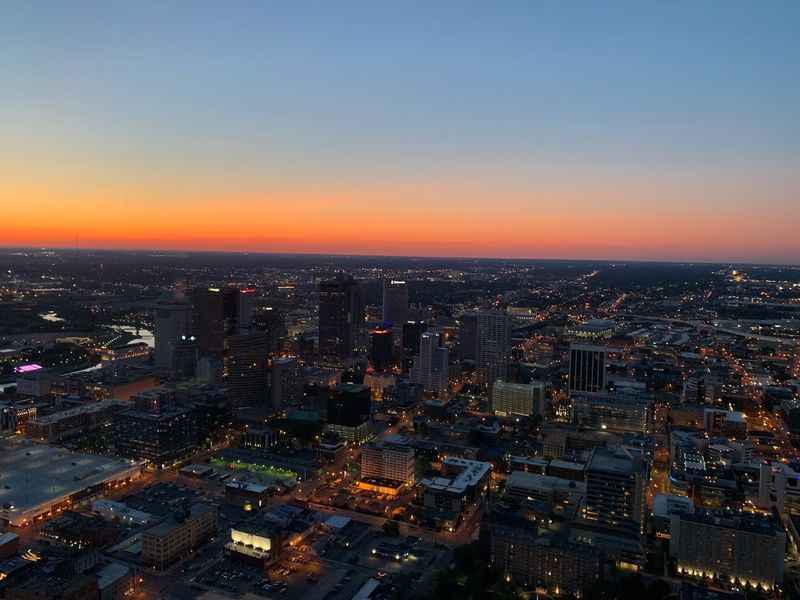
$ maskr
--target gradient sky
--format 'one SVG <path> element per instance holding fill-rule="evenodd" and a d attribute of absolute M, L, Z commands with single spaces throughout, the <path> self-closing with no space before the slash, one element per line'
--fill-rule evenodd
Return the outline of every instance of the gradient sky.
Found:
<path fill-rule="evenodd" d="M 0 245 L 73 246 L 77 235 L 82 247 L 201 249 L 376 254 L 800 262 L 800 2 L 794 1 L 467 2 L 115 2 L 42 2 L 6 0 L 0 6 Z"/>

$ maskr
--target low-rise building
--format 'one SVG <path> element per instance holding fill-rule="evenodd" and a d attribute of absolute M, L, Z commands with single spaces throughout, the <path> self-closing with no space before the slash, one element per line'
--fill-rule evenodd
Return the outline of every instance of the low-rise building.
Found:
<path fill-rule="evenodd" d="M 162 570 L 167 566 L 201 545 L 217 531 L 217 511 L 215 507 L 206 504 L 196 503 L 189 510 L 177 513 L 155 526 L 145 531 L 142 535 L 142 561 L 146 564 Z"/>
<path fill-rule="evenodd" d="M 97 578 L 97 584 L 100 600 L 120 600 L 129 597 L 133 594 L 135 587 L 134 573 L 130 567 L 118 562 L 113 562 L 99 569 L 96 574 Z"/>
<path fill-rule="evenodd" d="M 270 524 L 263 524 L 244 523 L 230 529 L 230 540 L 225 544 L 225 549 L 231 557 L 248 564 L 266 568 L 280 557 L 285 535 L 280 527 Z"/>
<path fill-rule="evenodd" d="M 104 499 L 100 499 L 92 502 L 92 511 L 109 521 L 118 521 L 125 524 L 132 525 L 147 525 L 155 520 L 154 516 L 146 512 L 138 510 L 128 507 L 125 503 Z"/>
<path fill-rule="evenodd" d="M 129 402 L 109 399 L 85 404 L 44 416 L 38 416 L 27 423 L 26 434 L 31 438 L 50 443 L 57 443 L 68 438 L 96 430 L 110 423 L 115 413 L 131 407 Z"/>
<path fill-rule="evenodd" d="M 422 506 L 452 511 L 459 514 L 469 505 L 479 502 L 486 490 L 492 467 L 491 463 L 471 460 L 447 455 L 442 462 L 442 477 L 425 478 L 421 482 Z"/>
<path fill-rule="evenodd" d="M 226 484 L 225 489 L 225 498 L 228 503 L 233 504 L 247 511 L 258 510 L 263 507 L 269 496 L 269 490 L 268 486 L 259 484 L 241 481 L 237 481 Z"/>

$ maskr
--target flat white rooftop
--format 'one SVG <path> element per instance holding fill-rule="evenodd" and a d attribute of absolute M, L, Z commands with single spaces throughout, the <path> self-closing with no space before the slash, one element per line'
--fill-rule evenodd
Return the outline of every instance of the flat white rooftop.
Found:
<path fill-rule="evenodd" d="M 130 476 L 142 470 L 142 464 L 127 460 L 111 457 L 72 452 L 62 448 L 18 438 L 0 440 L 0 517 L 16 525 L 48 510 L 52 505 L 60 502 L 79 492 L 107 481 L 112 481 Z"/>

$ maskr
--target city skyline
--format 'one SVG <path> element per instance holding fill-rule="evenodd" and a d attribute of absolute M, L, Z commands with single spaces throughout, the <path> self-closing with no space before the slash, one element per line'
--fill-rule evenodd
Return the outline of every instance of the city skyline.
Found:
<path fill-rule="evenodd" d="M 420 2 L 212 0 L 73 1 L 0 1 L 0 232 L 0 599 L 9 600 L 531 600 L 800 600 L 800 1 L 618 0 L 575 3 L 521 0 Z"/>
<path fill-rule="evenodd" d="M 4 213 L 4 247 L 81 247 L 439 257 L 799 263 L 800 183 L 794 31 L 800 8 L 787 2 L 765 8 L 741 1 L 720 7 L 618 2 L 608 6 L 558 7 L 511 3 L 495 10 L 444 3 L 416 12 L 351 3 L 336 8 L 239 5 L 233 10 L 197 2 L 189 14 L 176 5 L 99 6 L 88 3 L 42 10 L 31 4 L 9 4 L 0 9 L 0 33 L 9 45 L 0 58 L 6 113 L 0 152 L 5 167 L 0 192 Z"/>

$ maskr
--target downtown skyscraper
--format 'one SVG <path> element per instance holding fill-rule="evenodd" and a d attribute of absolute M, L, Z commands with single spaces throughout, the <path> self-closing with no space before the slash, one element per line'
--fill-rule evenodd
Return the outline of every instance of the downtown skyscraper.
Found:
<path fill-rule="evenodd" d="M 511 346 L 511 316 L 503 310 L 482 310 L 477 313 L 477 364 L 481 377 L 491 391 L 494 380 L 505 378 L 510 360 Z"/>
<path fill-rule="evenodd" d="M 358 328 L 363 324 L 363 303 L 361 290 L 359 285 L 352 277 L 340 276 L 333 279 L 321 282 L 319 286 L 319 352 L 324 357 L 338 359 L 344 361 L 352 357 Z"/>
<path fill-rule="evenodd" d="M 423 386 L 426 393 L 440 394 L 446 391 L 449 384 L 449 353 L 447 348 L 441 345 L 441 334 L 434 332 L 426 332 L 421 335 L 419 353 L 415 358 L 411 370 L 411 378 L 413 382 Z"/>

